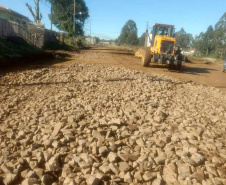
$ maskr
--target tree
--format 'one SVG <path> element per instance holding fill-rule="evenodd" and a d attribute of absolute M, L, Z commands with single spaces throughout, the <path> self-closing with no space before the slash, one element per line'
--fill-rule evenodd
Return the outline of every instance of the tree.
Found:
<path fill-rule="evenodd" d="M 73 19 L 74 13 L 74 0 L 47 0 L 52 6 L 52 12 L 49 16 L 49 17 L 52 22 L 57 28 L 61 30 L 69 33 L 69 35 L 73 35 L 73 27 L 74 23 Z M 84 0 L 75 0 L 75 34 L 78 35 L 83 35 L 84 33 L 83 27 L 84 27 L 85 20 L 89 17 L 88 8 Z"/>
<path fill-rule="evenodd" d="M 34 0 L 35 4 L 35 8 L 36 12 L 34 13 L 32 8 L 27 2 L 26 5 L 28 9 L 32 15 L 36 24 L 40 24 L 42 17 L 42 15 L 39 10 L 39 4 L 40 0 Z"/>
<path fill-rule="evenodd" d="M 207 56 L 208 55 L 211 53 L 214 48 L 213 44 L 214 30 L 212 26 L 210 25 L 207 30 L 204 36 L 204 43 Z"/>
<path fill-rule="evenodd" d="M 121 31 L 121 33 L 119 37 L 118 38 L 118 43 L 119 45 L 123 44 L 132 45 L 137 45 L 138 43 L 137 32 L 137 28 L 136 24 L 133 20 L 129 20 L 123 27 Z"/>
<path fill-rule="evenodd" d="M 216 22 L 215 29 L 218 30 L 224 28 L 226 28 L 226 11 L 217 23 Z"/>
<path fill-rule="evenodd" d="M 214 52 L 213 36 L 214 38 L 214 30 L 212 26 L 211 25 L 206 29 L 208 30 L 204 33 L 202 32 L 197 36 L 195 38 L 193 44 L 195 48 L 203 54 L 209 55 L 213 50 Z"/>
<path fill-rule="evenodd" d="M 214 56 L 222 58 L 226 56 L 226 11 L 224 14 L 215 25 L 215 29 L 210 25 L 207 29 L 205 33 L 201 32 L 198 36 L 196 36 L 193 43 L 195 48 L 203 54 L 206 55 L 214 55 Z"/>
<path fill-rule="evenodd" d="M 141 35 L 142 36 L 138 38 L 139 42 L 139 46 L 144 46 L 145 43 L 146 33 L 144 33 Z"/>
<path fill-rule="evenodd" d="M 99 42 L 100 44 L 100 38 L 98 37 L 94 37 L 96 40 L 97 45 Z"/>
<path fill-rule="evenodd" d="M 202 32 L 198 35 L 196 35 L 193 43 L 193 47 L 197 50 L 203 54 L 204 54 L 206 50 L 205 51 L 204 37 L 205 33 Z"/>
<path fill-rule="evenodd" d="M 176 37 L 177 45 L 183 48 L 187 48 L 191 47 L 193 40 L 192 34 L 188 33 L 187 34 L 183 28 L 181 28 L 181 30 L 177 32 L 176 33 Z"/>
<path fill-rule="evenodd" d="M 216 24 L 215 26 L 215 30 L 213 38 L 214 45 L 215 47 L 215 54 L 218 56 L 222 58 L 226 56 L 226 11 L 224 14 Z"/>

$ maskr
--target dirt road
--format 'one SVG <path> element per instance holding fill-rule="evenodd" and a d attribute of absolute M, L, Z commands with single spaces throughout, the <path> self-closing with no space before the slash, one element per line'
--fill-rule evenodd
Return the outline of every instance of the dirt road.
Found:
<path fill-rule="evenodd" d="M 79 53 L 69 53 L 72 57 L 61 59 L 60 51 L 56 52 L 57 60 L 49 60 L 17 69 L 13 72 L 1 75 L 1 67 L 0 72 L 0 184 L 41 184 L 45 185 L 62 184 L 66 185 L 77 184 L 89 185 L 100 184 L 211 184 L 221 185 L 226 184 L 226 95 L 215 88 L 198 85 L 191 83 L 184 83 L 168 76 L 182 77 L 186 80 L 201 80 L 206 78 L 205 83 L 211 84 L 210 78 L 223 79 L 224 75 L 220 71 L 220 66 L 216 65 L 192 64 L 186 65 L 181 73 L 169 72 L 164 68 L 142 68 L 137 58 L 127 51 L 103 48 L 93 48 Z"/>
<path fill-rule="evenodd" d="M 123 67 L 140 71 L 145 72 L 156 74 L 162 74 L 170 76 L 179 79 L 183 81 L 192 81 L 196 83 L 219 88 L 224 92 L 226 92 L 226 73 L 222 73 L 222 64 L 206 64 L 196 61 L 192 61 L 192 63 L 188 63 L 184 64 L 183 69 L 179 72 L 174 71 L 173 73 L 166 68 L 161 66 L 154 66 L 145 68 L 141 66 L 140 59 L 134 57 L 133 53 L 127 50 L 118 49 L 112 48 L 102 48 L 94 47 L 89 50 L 83 50 L 81 54 L 77 54 L 72 56 L 72 58 L 68 58 L 68 61 L 62 64 L 56 64 L 59 65 L 63 65 L 69 63 L 80 63 L 101 64 L 110 66 Z"/>

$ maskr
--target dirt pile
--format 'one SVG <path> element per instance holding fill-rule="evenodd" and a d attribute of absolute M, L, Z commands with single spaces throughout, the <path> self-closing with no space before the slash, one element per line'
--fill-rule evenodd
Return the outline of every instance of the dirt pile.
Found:
<path fill-rule="evenodd" d="M 225 96 L 216 89 L 197 85 L 190 83 L 183 83 L 164 76 L 156 76 L 122 68 L 109 67 L 100 65 L 74 64 L 58 68 L 48 68 L 8 74 L 0 78 L 1 87 L 0 92 L 0 173 L 4 184 L 15 184 L 15 182 L 24 184 L 93 184 L 117 184 L 121 183 L 134 184 L 194 184 L 226 184 L 226 121 Z"/>

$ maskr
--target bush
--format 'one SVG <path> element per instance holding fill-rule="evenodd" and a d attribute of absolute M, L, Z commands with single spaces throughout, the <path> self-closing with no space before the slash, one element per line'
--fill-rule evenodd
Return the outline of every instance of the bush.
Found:
<path fill-rule="evenodd" d="M 25 41 L 18 37 L 13 37 L 15 38 L 0 38 L 0 52 L 1 58 L 25 56 L 26 55 L 38 53 L 42 53 L 42 50 L 28 44 Z"/>
<path fill-rule="evenodd" d="M 76 36 L 75 40 L 74 37 L 67 35 L 64 37 L 64 43 L 69 46 L 74 47 L 83 47 L 87 46 L 87 44 L 84 36 Z"/>
<path fill-rule="evenodd" d="M 72 47 L 65 44 L 61 44 L 54 42 L 49 42 L 45 43 L 42 49 L 47 50 L 71 50 L 72 48 Z"/>
<path fill-rule="evenodd" d="M 78 46 L 76 47 L 83 47 L 87 46 L 87 44 L 84 36 L 80 36 L 76 37 L 76 43 L 74 43 Z"/>
<path fill-rule="evenodd" d="M 195 57 L 204 57 L 204 54 L 198 51 L 195 51 L 193 55 Z"/>

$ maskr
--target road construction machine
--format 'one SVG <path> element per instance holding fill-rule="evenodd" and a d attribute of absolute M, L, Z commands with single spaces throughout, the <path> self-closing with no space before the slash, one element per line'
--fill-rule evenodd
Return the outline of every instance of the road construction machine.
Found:
<path fill-rule="evenodd" d="M 140 58 L 141 58 L 141 62 L 144 67 L 148 67 L 150 63 L 162 64 L 165 65 L 171 70 L 171 69 L 180 70 L 182 66 L 182 62 L 183 58 L 182 56 L 180 47 L 176 46 L 175 31 L 174 25 L 170 25 L 162 24 L 155 23 L 152 28 L 152 30 L 150 34 L 146 33 L 147 38 L 146 47 L 145 49 L 139 49 L 134 55 Z"/>

